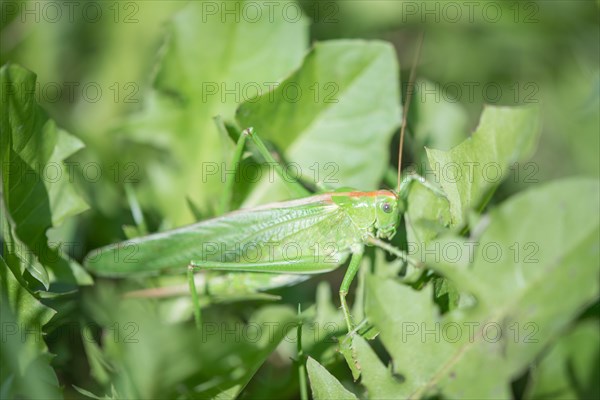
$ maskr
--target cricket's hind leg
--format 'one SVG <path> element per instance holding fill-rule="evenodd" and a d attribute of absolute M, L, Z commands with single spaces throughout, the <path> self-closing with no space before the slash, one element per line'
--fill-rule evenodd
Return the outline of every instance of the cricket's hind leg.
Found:
<path fill-rule="evenodd" d="M 285 173 L 280 163 L 276 161 L 266 146 L 257 133 L 250 127 L 242 131 L 237 141 L 235 149 L 231 162 L 232 168 L 237 168 L 240 164 L 248 137 L 253 142 L 257 150 L 267 163 L 273 167 L 288 189 L 295 197 L 305 197 L 311 194 L 300 182 L 293 178 L 288 177 Z M 220 213 L 223 214 L 229 211 L 230 206 L 233 193 L 235 179 L 228 179 L 224 182 L 225 188 L 221 200 L 220 209 Z M 227 135 L 225 126 L 220 118 L 216 120 L 217 127 Z"/>
<path fill-rule="evenodd" d="M 251 127 L 244 130 L 241 136 L 245 136 L 250 138 L 263 158 L 271 165 L 272 165 L 279 176 L 292 194 L 298 197 L 305 197 L 311 194 L 299 181 L 286 175 L 280 163 L 275 160 L 258 134 Z"/>
<path fill-rule="evenodd" d="M 189 290 L 191 294 L 194 311 L 194 317 L 198 328 L 201 328 L 202 322 L 199 297 L 193 274 L 197 271 L 249 272 L 256 273 L 285 274 L 297 274 L 301 275 L 316 274 L 330 271 L 338 266 L 326 264 L 315 263 L 313 255 L 292 260 L 284 261 L 279 260 L 256 262 L 228 262 L 206 261 L 196 261 L 192 260 L 188 265 L 188 270 L 187 274 L 188 280 Z"/>

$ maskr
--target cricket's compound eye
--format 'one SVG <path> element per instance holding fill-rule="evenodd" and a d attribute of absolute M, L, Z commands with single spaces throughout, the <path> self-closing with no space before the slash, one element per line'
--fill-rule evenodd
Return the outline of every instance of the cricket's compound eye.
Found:
<path fill-rule="evenodd" d="M 390 203 L 386 202 L 384 202 L 381 207 L 382 207 L 382 210 L 386 213 L 391 213 L 392 211 L 392 207 Z"/>

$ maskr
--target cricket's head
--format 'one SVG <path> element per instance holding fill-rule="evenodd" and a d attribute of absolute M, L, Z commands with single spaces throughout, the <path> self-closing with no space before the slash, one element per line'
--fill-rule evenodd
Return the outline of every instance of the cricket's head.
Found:
<path fill-rule="evenodd" d="M 377 237 L 386 239 L 390 239 L 395 235 L 400 215 L 400 204 L 398 196 L 395 192 L 384 190 L 378 192 L 375 203 L 375 209 L 376 215 L 375 228 Z"/>

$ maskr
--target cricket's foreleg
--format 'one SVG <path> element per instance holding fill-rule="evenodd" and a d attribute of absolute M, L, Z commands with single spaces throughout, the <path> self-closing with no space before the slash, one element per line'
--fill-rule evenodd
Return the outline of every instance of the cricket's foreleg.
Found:
<path fill-rule="evenodd" d="M 372 245 L 376 246 L 392 254 L 408 263 L 417 268 L 422 268 L 423 264 L 412 258 L 408 256 L 406 252 L 399 249 L 377 238 L 372 237 L 368 239 L 368 243 Z"/>
<path fill-rule="evenodd" d="M 282 167 L 274 158 L 258 135 L 254 132 L 253 128 L 248 128 L 243 131 L 242 136 L 248 136 L 256 146 L 260 153 L 267 162 L 274 166 L 276 172 L 294 195 L 300 197 L 305 197 L 311 194 L 308 190 L 303 187 L 298 181 L 287 176 Z"/>
<path fill-rule="evenodd" d="M 340 300 L 341 306 L 348 329 L 348 333 L 352 332 L 354 328 L 354 324 L 346 301 L 346 297 L 349 290 L 351 284 L 360 266 L 364 251 L 364 247 L 362 246 L 354 250 L 352 254 L 349 266 L 345 274 L 341 285 L 339 291 Z"/>
<path fill-rule="evenodd" d="M 399 191 L 402 197 L 406 198 L 408 194 L 408 190 L 412 182 L 416 181 L 434 193 L 437 197 L 446 197 L 445 193 L 440 189 L 436 186 L 427 181 L 424 177 L 418 174 L 413 172 L 405 175 L 400 183 Z"/>

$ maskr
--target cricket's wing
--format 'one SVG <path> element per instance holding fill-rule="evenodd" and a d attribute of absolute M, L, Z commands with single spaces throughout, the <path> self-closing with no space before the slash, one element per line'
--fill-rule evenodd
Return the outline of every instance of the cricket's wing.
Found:
<path fill-rule="evenodd" d="M 290 264 L 290 273 L 295 273 L 293 265 L 298 262 L 314 262 L 313 272 L 322 272 L 336 268 L 347 258 L 351 245 L 359 239 L 360 235 L 346 214 L 326 196 L 320 195 L 305 199 L 279 203 L 247 210 L 241 210 L 216 218 L 173 230 L 154 234 L 107 246 L 91 252 L 84 261 L 85 267 L 96 274 L 106 276 L 123 276 L 133 274 L 158 274 L 162 272 L 182 272 L 191 261 L 197 263 L 210 262 L 256 264 L 273 263 Z"/>

